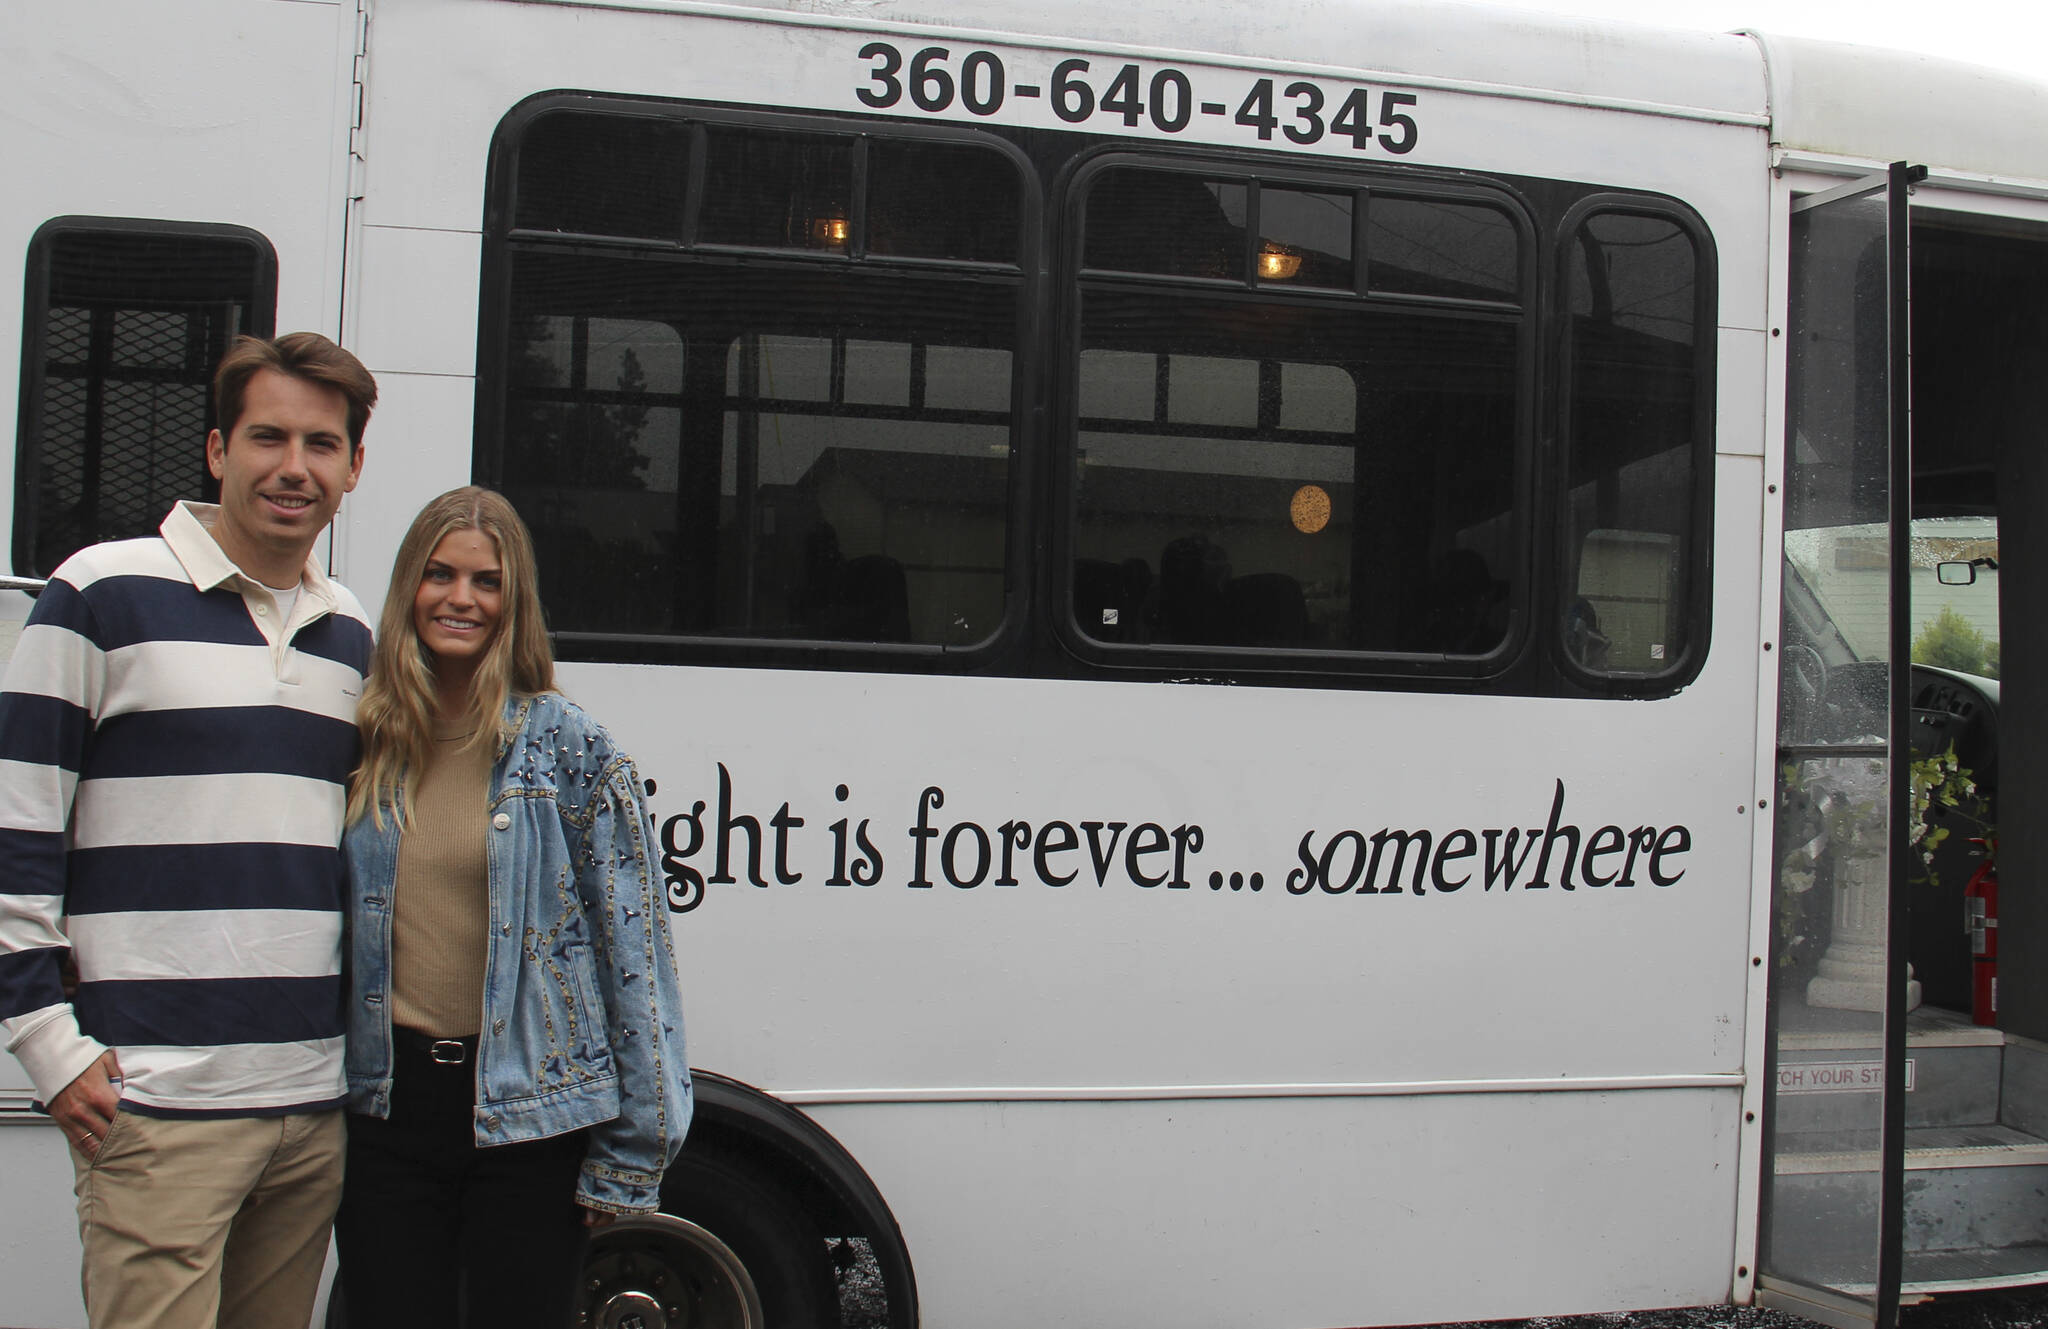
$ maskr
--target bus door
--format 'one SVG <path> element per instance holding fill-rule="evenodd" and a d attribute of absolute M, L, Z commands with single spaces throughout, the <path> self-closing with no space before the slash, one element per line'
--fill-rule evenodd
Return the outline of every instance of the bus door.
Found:
<path fill-rule="evenodd" d="M 1907 806 L 1906 531 L 1911 509 L 1906 199 L 1914 169 L 1899 163 L 1888 172 L 1794 201 L 1790 224 L 1784 487 L 1785 564 L 1779 652 L 1780 688 L 1765 1132 L 1758 1279 L 1760 1300 L 1834 1325 L 1889 1327 L 1895 1319 L 1900 1289 L 1906 1014 L 1913 1001 L 1904 948 Z M 1831 578 L 1845 568 L 1861 579 L 1860 612 L 1846 617 Z"/>

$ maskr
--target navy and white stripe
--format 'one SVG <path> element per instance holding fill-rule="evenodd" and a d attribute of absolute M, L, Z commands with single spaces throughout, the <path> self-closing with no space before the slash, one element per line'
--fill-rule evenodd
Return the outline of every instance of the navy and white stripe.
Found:
<path fill-rule="evenodd" d="M 0 1009 L 9 1042 L 47 1100 L 110 1045 L 121 1059 L 126 1105 L 157 1115 L 256 1115 L 329 1106 L 342 1099 L 340 946 L 343 870 L 339 852 L 347 775 L 358 754 L 353 711 L 368 667 L 371 633 L 360 605 L 309 565 L 289 635 L 277 627 L 269 594 L 239 575 L 201 524 L 205 510 L 183 505 L 165 521 L 162 538 L 97 545 L 68 560 L 36 603 L 0 690 Z M 58 962 L 67 945 L 76 952 L 80 985 L 66 1002 Z"/>

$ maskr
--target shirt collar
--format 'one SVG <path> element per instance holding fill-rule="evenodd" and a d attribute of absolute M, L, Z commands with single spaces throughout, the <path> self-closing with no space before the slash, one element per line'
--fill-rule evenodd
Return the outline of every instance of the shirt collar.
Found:
<path fill-rule="evenodd" d="M 227 586 L 240 592 L 262 584 L 246 575 L 227 555 L 211 533 L 220 513 L 219 505 L 180 501 L 172 508 L 160 527 L 160 534 L 198 590 L 208 591 Z M 303 593 L 330 613 L 338 605 L 332 583 L 310 553 L 302 572 Z"/>

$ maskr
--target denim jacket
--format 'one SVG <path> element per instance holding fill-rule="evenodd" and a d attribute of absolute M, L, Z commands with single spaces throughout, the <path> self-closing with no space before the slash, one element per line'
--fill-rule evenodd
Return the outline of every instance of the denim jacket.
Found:
<path fill-rule="evenodd" d="M 507 730 L 492 769 L 487 812 L 489 919 L 474 1128 L 479 1147 L 532 1140 L 588 1127 L 589 1145 L 575 1197 L 585 1206 L 616 1213 L 657 1209 L 662 1175 L 681 1147 L 693 1105 L 668 911 L 655 866 L 651 825 L 636 770 L 602 727 L 563 695 L 507 698 Z M 400 836 L 387 807 L 382 829 L 367 815 L 345 833 L 350 879 L 350 989 L 346 1060 L 350 1110 L 388 1117 L 393 1065 L 390 1008 L 392 896 Z"/>

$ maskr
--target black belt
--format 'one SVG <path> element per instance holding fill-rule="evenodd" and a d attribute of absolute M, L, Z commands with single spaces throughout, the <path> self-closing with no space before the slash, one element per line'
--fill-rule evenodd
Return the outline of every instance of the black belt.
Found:
<path fill-rule="evenodd" d="M 478 1036 L 459 1038 L 438 1038 L 401 1026 L 393 1026 L 394 1043 L 397 1050 L 417 1056 L 437 1065 L 458 1066 L 473 1064 L 478 1043 Z"/>

